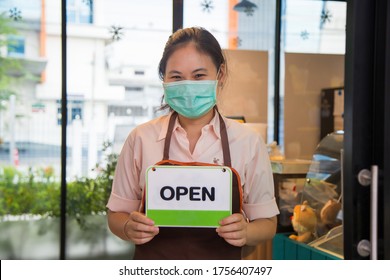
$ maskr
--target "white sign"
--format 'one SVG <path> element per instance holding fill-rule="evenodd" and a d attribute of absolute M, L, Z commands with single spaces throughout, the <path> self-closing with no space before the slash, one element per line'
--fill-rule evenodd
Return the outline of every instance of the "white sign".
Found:
<path fill-rule="evenodd" d="M 161 226 L 204 227 L 216 227 L 221 219 L 231 214 L 232 196 L 232 172 L 230 168 L 222 166 L 175 166 L 157 165 L 149 168 L 146 173 L 146 215 L 155 221 L 156 225 Z"/>

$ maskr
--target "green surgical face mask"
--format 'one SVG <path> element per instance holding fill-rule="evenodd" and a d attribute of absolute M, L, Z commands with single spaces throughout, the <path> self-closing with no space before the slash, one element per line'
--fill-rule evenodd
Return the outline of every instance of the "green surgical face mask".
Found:
<path fill-rule="evenodd" d="M 165 100 L 168 105 L 179 114 L 192 119 L 198 118 L 204 115 L 212 109 L 216 103 L 216 92 L 218 81 L 216 80 L 202 80 L 200 81 L 184 80 L 182 81 L 163 83 L 165 95 Z"/>

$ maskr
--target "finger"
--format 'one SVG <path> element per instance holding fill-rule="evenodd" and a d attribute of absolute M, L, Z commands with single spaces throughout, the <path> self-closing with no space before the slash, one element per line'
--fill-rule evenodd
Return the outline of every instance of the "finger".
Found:
<path fill-rule="evenodd" d="M 223 219 L 219 222 L 221 226 L 222 226 L 239 222 L 244 221 L 244 218 L 242 214 L 235 213 Z"/>
<path fill-rule="evenodd" d="M 242 246 L 246 244 L 246 235 L 244 232 L 240 231 L 237 231 L 233 232 L 228 232 L 218 233 L 218 234 L 220 237 L 225 239 L 225 241 L 232 245 L 237 246 Z"/>
<path fill-rule="evenodd" d="M 225 219 L 227 219 L 228 220 L 221 221 L 221 226 L 217 228 L 217 232 L 221 233 L 228 232 L 232 232 L 237 231 L 246 230 L 247 223 L 246 222 L 242 215 L 237 215 L 239 216 L 231 216 Z"/>
<path fill-rule="evenodd" d="M 150 237 L 136 238 L 133 238 L 132 242 L 136 245 L 141 245 L 146 243 L 153 239 L 154 236 Z"/>
<path fill-rule="evenodd" d="M 220 227 L 216 229 L 216 231 L 220 236 L 224 238 L 235 239 L 241 238 L 241 237 L 246 235 L 246 228 L 245 224 L 241 223 L 233 223 L 235 224 L 231 224 L 224 226 L 220 226 Z"/>
<path fill-rule="evenodd" d="M 132 236 L 138 236 L 146 234 L 154 235 L 153 236 L 157 234 L 159 230 L 159 228 L 153 225 L 146 224 L 142 222 L 140 222 L 136 220 L 130 219 L 129 223 L 128 224 L 128 230 L 133 232 Z"/>
<path fill-rule="evenodd" d="M 133 235 L 137 236 L 150 235 L 155 235 L 159 232 L 159 228 L 158 227 L 150 226 L 146 226 L 142 224 L 137 223 L 132 226 L 131 229 L 134 233 Z"/>
<path fill-rule="evenodd" d="M 150 241 L 152 239 L 158 234 L 158 231 L 154 233 L 142 232 L 135 232 L 133 238 L 133 242 L 136 244 L 143 244 Z"/>
<path fill-rule="evenodd" d="M 131 221 L 130 221 L 127 226 L 126 229 L 126 236 L 136 244 L 142 244 L 147 242 L 151 240 L 155 236 L 159 233 L 159 227 L 149 226 L 137 222 Z"/>
<path fill-rule="evenodd" d="M 240 223 L 232 223 L 234 224 L 230 224 L 223 226 L 221 226 L 216 229 L 217 233 L 221 234 L 226 233 L 235 232 L 244 230 L 244 226 Z"/>
<path fill-rule="evenodd" d="M 225 239 L 226 242 L 232 245 L 237 247 L 241 247 L 245 245 L 246 243 L 245 239 Z"/>
<path fill-rule="evenodd" d="M 154 225 L 154 221 L 151 219 L 147 217 L 143 214 L 135 211 L 130 213 L 130 217 L 133 221 L 144 224 L 149 225 Z"/>

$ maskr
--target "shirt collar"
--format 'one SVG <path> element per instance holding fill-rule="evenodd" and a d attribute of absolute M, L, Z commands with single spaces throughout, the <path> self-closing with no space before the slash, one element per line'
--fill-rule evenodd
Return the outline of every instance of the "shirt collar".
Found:
<path fill-rule="evenodd" d="M 220 130 L 220 120 L 218 114 L 219 114 L 217 110 L 215 110 L 215 114 L 212 120 L 205 126 L 210 126 L 210 127 L 218 138 L 221 139 Z M 160 133 L 158 139 L 158 141 L 164 140 L 166 137 L 167 132 L 170 118 L 173 112 L 170 112 L 169 114 L 165 116 Z M 178 127 L 182 127 L 181 126 L 177 118 L 174 125 L 173 130 L 174 132 Z"/>
<path fill-rule="evenodd" d="M 158 139 L 158 141 L 160 141 L 166 138 L 167 130 L 168 130 L 169 122 L 171 116 L 173 112 L 168 113 L 170 114 L 164 116 L 163 118 L 164 118 L 161 129 Z M 173 130 L 175 130 L 177 128 L 178 124 L 178 120 L 176 119 Z"/>
<path fill-rule="evenodd" d="M 220 139 L 221 139 L 220 130 L 220 124 L 219 113 L 216 109 L 215 112 L 213 119 L 212 119 L 209 124 L 213 130 L 216 136 Z"/>

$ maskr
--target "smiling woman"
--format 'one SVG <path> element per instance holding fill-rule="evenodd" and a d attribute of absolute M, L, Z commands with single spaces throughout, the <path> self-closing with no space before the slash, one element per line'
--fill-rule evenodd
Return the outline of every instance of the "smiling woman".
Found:
<path fill-rule="evenodd" d="M 272 172 L 267 149 L 263 140 L 255 131 L 221 115 L 216 105 L 217 94 L 223 94 L 222 85 L 226 79 L 226 62 L 219 43 L 209 31 L 198 26 L 179 30 L 170 36 L 164 50 L 159 66 L 160 76 L 163 82 L 166 105 L 171 109 L 168 114 L 136 127 L 127 138 L 119 157 L 113 184 L 112 192 L 107 205 L 109 209 L 108 222 L 112 232 L 124 240 L 128 240 L 136 244 L 135 259 L 241 259 L 241 248 L 246 245 L 255 245 L 262 241 L 272 239 L 276 229 L 276 216 L 279 212 L 275 202 Z M 177 218 L 173 226 L 159 226 L 159 217 L 155 211 L 148 211 L 153 184 L 148 175 L 145 182 L 145 175 L 151 166 L 168 166 L 176 172 L 185 170 L 173 183 L 165 182 L 162 176 L 153 182 L 163 187 L 153 195 L 163 194 L 164 211 L 169 211 L 166 218 L 172 215 L 172 208 L 188 219 Z M 222 209 L 216 206 L 218 199 L 209 201 L 209 206 L 204 205 L 199 209 L 187 209 L 194 201 L 180 205 L 176 200 L 188 195 L 196 197 L 202 189 L 204 198 L 211 197 L 213 192 L 205 189 L 205 185 L 215 187 L 215 197 L 219 198 L 220 193 L 229 198 Z M 222 170 L 229 170 L 230 177 L 225 181 L 218 180 L 216 176 L 204 176 L 196 175 L 196 167 L 217 167 L 216 162 L 222 166 Z M 216 221 L 209 220 L 216 215 L 211 215 L 209 209 L 216 209 L 219 214 L 225 211 Z M 187 220 L 198 219 L 207 220 L 199 225 L 189 224 Z M 184 182 L 175 189 L 169 186 L 179 182 Z M 172 248 L 169 241 L 172 237 L 177 245 Z M 206 182 L 198 183 L 200 178 L 206 178 Z M 183 250 L 190 244 L 193 249 Z M 190 191 L 182 186 L 191 186 Z"/>

